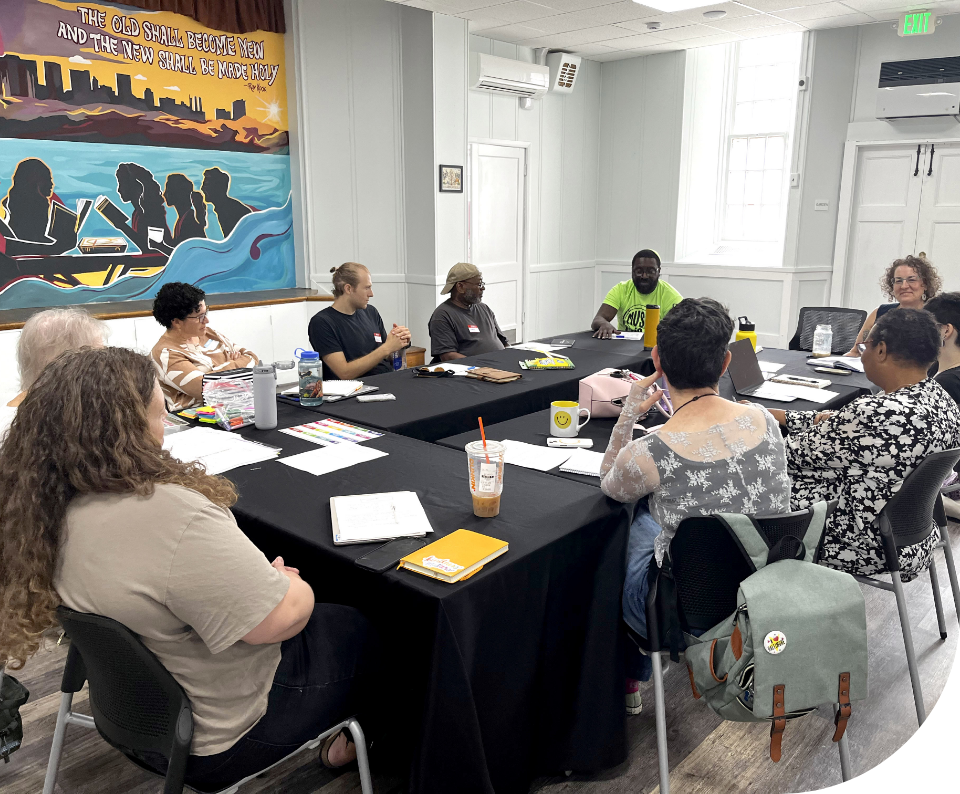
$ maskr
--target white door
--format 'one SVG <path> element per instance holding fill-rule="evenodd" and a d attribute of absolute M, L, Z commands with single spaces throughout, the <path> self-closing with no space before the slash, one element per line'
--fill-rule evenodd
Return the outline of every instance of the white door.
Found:
<path fill-rule="evenodd" d="M 879 284 L 883 271 L 893 260 L 916 252 L 917 224 L 925 171 L 922 167 L 925 163 L 927 144 L 908 146 L 878 146 L 861 148 L 857 164 L 843 298 L 843 305 L 870 311 L 886 300 L 883 296 Z"/>
<path fill-rule="evenodd" d="M 937 143 L 930 146 L 922 168 L 924 179 L 919 215 L 915 253 L 925 252 L 929 261 L 938 269 L 945 290 L 960 290 L 960 143 Z"/>
<path fill-rule="evenodd" d="M 468 175 L 469 195 L 469 217 L 468 246 L 470 261 L 482 271 L 486 288 L 484 300 L 492 309 L 502 330 L 512 341 L 523 342 L 524 211 L 525 148 L 471 143 Z"/>

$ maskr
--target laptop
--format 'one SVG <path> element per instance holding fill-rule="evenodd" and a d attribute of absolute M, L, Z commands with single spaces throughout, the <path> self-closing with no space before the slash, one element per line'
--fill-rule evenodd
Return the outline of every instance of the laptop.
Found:
<path fill-rule="evenodd" d="M 797 398 L 791 394 L 791 387 L 783 384 L 771 383 L 766 381 L 759 365 L 755 351 L 749 339 L 743 339 L 730 344 L 728 348 L 731 354 L 731 359 L 728 369 L 735 390 L 738 394 L 766 400 L 788 402 L 793 401 Z"/>

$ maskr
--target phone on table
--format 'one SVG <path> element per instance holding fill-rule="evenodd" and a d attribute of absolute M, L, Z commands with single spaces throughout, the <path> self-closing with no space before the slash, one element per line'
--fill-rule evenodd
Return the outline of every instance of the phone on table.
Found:
<path fill-rule="evenodd" d="M 419 538 L 398 538 L 380 546 L 355 560 L 356 565 L 378 573 L 384 572 L 396 566 L 401 558 L 427 545 L 427 541 Z"/>

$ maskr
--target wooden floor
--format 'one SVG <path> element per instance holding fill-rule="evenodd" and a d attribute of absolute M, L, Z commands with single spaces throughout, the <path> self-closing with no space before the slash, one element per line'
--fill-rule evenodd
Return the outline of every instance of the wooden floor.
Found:
<path fill-rule="evenodd" d="M 776 765 L 768 759 L 768 728 L 764 725 L 723 722 L 691 695 L 685 668 L 671 665 L 665 677 L 668 734 L 672 788 L 684 794 L 719 794 L 729 792 L 768 794 L 811 791 L 840 783 L 839 760 L 832 737 L 832 717 L 826 709 L 788 726 L 783 740 L 783 759 Z M 868 620 L 870 695 L 865 703 L 855 705 L 848 731 L 854 773 L 859 774 L 877 765 L 907 741 L 918 727 L 893 594 L 865 587 Z M 32 692 L 23 712 L 25 743 L 7 765 L 0 764 L 0 790 L 5 794 L 38 794 L 41 790 L 59 702 L 59 682 L 66 650 L 62 647 L 40 652 L 17 676 Z M 541 794 L 645 794 L 659 791 L 652 691 L 647 685 L 643 690 L 644 713 L 628 719 L 630 756 L 625 764 L 597 775 L 541 778 L 530 789 Z M 162 784 L 127 761 L 100 739 L 96 732 L 72 727 L 68 732 L 57 790 L 59 794 L 132 792 L 152 794 L 162 791 Z M 960 629 L 941 551 L 937 556 L 949 637 L 940 641 L 928 575 L 923 575 L 905 587 L 927 711 L 935 706 L 952 666 Z M 286 794 L 360 794 L 359 778 L 355 771 L 335 775 L 319 766 L 312 753 L 304 753 L 249 784 L 243 792 L 282 792 Z M 400 773 L 374 769 L 377 794 L 392 794 L 404 791 Z M 74 700 L 76 710 L 88 713 L 85 689 Z M 960 524 L 950 522 L 954 547 L 960 549 Z"/>

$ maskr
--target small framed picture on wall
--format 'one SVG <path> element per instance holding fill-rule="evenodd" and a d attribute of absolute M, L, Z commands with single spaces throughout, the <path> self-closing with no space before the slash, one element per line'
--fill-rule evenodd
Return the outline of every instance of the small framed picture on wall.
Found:
<path fill-rule="evenodd" d="M 445 165 L 439 165 L 439 192 L 463 193 L 463 166 Z"/>

